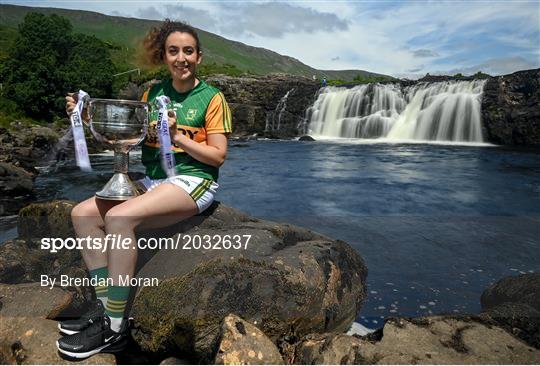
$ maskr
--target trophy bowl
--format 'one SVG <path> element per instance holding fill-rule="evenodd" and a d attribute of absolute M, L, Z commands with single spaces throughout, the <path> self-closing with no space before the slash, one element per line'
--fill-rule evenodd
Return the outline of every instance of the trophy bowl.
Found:
<path fill-rule="evenodd" d="M 127 200 L 143 193 L 140 188 L 128 177 L 129 161 L 129 151 L 142 142 L 147 132 L 149 116 L 149 104 L 144 102 L 125 100 L 99 99 L 88 99 L 88 114 L 90 118 L 89 127 L 94 137 L 102 143 L 111 147 L 114 152 L 114 175 L 100 191 L 96 192 L 96 197 L 107 200 Z"/>

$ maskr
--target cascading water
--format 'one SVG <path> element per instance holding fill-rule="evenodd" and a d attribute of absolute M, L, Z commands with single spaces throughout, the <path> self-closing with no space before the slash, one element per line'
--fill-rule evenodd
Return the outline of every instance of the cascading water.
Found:
<path fill-rule="evenodd" d="M 292 88 L 281 98 L 272 114 L 267 114 L 266 118 L 265 127 L 265 131 L 278 131 L 281 126 L 281 120 L 284 112 L 287 106 L 287 99 L 290 93 L 294 92 L 295 88 Z M 277 118 L 277 124 L 276 121 L 276 116 Z"/>
<path fill-rule="evenodd" d="M 309 133 L 317 136 L 356 138 L 384 138 L 388 140 L 414 140 L 468 142 L 483 142 L 480 107 L 484 80 L 471 81 L 423 83 L 401 89 L 398 84 L 365 84 L 348 89 L 337 87 L 329 87 L 323 88 L 313 106 L 308 109 L 306 114 L 309 121 Z"/>

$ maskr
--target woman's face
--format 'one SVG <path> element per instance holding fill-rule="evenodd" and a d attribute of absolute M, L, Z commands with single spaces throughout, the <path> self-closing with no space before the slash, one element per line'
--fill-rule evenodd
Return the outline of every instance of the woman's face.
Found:
<path fill-rule="evenodd" d="M 165 55 L 164 60 L 173 78 L 179 81 L 187 81 L 195 77 L 196 66 L 201 62 L 202 58 L 197 49 L 197 44 L 195 39 L 191 34 L 182 32 L 173 32 L 167 37 L 165 45 Z"/>

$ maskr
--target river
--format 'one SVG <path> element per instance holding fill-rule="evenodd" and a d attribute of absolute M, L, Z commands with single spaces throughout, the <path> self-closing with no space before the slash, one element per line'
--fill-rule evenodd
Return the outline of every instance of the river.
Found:
<path fill-rule="evenodd" d="M 443 313 L 479 312 L 480 308 L 480 295 L 485 288 L 504 276 L 540 272 L 540 151 L 499 147 L 487 145 L 417 144 L 400 142 L 382 143 L 377 140 L 329 139 L 313 142 L 267 140 L 263 141 L 231 142 L 227 163 L 221 168 L 219 200 L 226 204 L 261 218 L 304 226 L 336 239 L 344 240 L 354 247 L 364 259 L 368 268 L 368 298 L 356 320 L 371 329 L 381 325 L 385 316 L 413 316 Z M 44 200 L 63 198 L 81 200 L 91 195 L 102 186 L 111 174 L 112 154 L 92 155 L 93 173 L 81 173 L 70 160 L 40 175 L 35 181 L 38 198 Z M 131 171 L 143 171 L 139 162 L 140 152 L 133 152 Z M 4 221 L 4 238 L 14 236 L 13 222 Z"/>

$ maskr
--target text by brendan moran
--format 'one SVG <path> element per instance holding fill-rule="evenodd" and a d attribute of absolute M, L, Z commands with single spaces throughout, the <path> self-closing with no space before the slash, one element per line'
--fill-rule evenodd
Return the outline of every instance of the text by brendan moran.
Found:
<path fill-rule="evenodd" d="M 52 289 L 55 285 L 63 287 L 69 287 L 82 286 L 86 287 L 109 286 L 114 286 L 112 278 L 103 278 L 99 279 L 95 278 L 85 278 L 71 277 L 67 275 L 62 275 L 58 278 L 51 277 L 47 275 L 41 275 L 40 280 L 40 285 L 44 287 L 48 287 Z M 154 277 L 148 278 L 143 277 L 139 278 L 125 275 L 125 276 L 120 275 L 118 279 L 118 286 L 159 286 L 159 279 Z"/>

